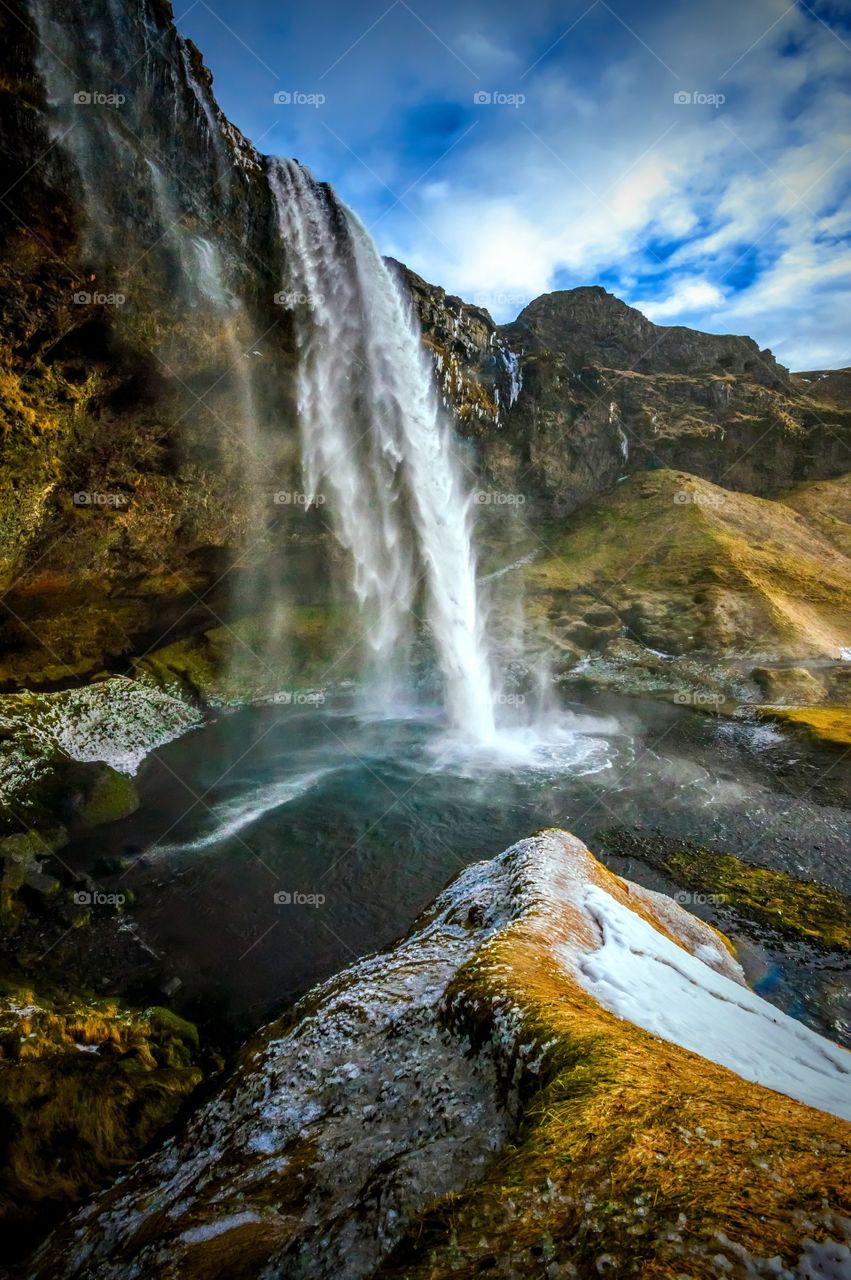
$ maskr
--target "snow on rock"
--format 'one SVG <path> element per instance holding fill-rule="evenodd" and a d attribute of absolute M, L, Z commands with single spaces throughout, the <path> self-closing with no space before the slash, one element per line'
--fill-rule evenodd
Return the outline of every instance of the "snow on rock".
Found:
<path fill-rule="evenodd" d="M 664 936 L 645 919 L 625 907 L 599 886 L 588 886 L 582 895 L 583 906 L 601 931 L 602 946 L 578 958 L 570 948 L 564 958 L 568 969 L 601 1005 L 638 1026 L 732 1070 L 741 1077 L 851 1121 L 851 1055 L 705 963 L 703 946 L 693 955 Z"/>

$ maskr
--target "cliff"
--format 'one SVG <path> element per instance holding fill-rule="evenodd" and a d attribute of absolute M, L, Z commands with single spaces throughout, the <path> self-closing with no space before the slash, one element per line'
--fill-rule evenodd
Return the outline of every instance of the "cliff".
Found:
<path fill-rule="evenodd" d="M 266 161 L 221 113 L 199 50 L 178 35 L 164 0 L 73 11 L 50 0 L 16 0 L 3 11 L 0 139 L 11 181 L 0 212 L 2 477 L 0 483 L 1 687 L 62 687 L 109 671 L 127 672 L 134 656 L 251 616 L 265 596 L 264 582 L 285 583 L 293 603 L 326 609 L 338 552 L 320 515 L 274 499 L 302 484 L 295 407 L 295 309 L 302 305 L 287 292 L 287 256 L 269 189 Z M 771 498 L 795 483 L 830 478 L 847 468 L 850 414 L 843 375 L 789 374 L 749 338 L 658 327 L 599 287 L 552 293 L 532 301 L 512 324 L 497 327 L 489 315 L 394 264 L 419 314 L 441 391 L 465 442 L 471 485 L 521 495 L 532 528 L 570 514 L 635 470 L 681 470 L 729 488 Z"/>

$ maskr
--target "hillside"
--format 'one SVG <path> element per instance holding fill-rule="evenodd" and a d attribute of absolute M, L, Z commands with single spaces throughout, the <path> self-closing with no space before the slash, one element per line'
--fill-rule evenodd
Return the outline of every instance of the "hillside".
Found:
<path fill-rule="evenodd" d="M 851 634 L 851 559 L 842 551 L 846 525 L 835 515 L 851 497 L 851 476 L 796 488 L 781 502 L 733 492 L 681 472 L 658 471 L 635 475 L 563 525 L 549 525 L 539 557 L 522 571 L 535 611 L 545 615 L 557 634 L 583 647 L 594 646 L 595 622 L 602 641 L 617 627 L 645 646 L 671 653 L 700 652 L 741 655 L 798 658 L 822 656 L 838 659 Z"/>

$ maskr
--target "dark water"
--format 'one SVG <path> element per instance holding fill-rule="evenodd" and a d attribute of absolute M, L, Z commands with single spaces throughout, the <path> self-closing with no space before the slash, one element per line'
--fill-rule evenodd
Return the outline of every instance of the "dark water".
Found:
<path fill-rule="evenodd" d="M 320 979 L 402 935 L 448 879 L 465 865 L 494 855 L 543 825 L 565 826 L 581 837 L 615 869 L 654 888 L 674 889 L 643 863 L 607 855 L 611 831 L 624 828 L 684 838 L 851 891 L 851 830 L 845 809 L 800 786 L 793 795 L 780 767 L 795 776 L 795 749 L 775 731 L 726 721 L 667 704 L 599 697 L 592 703 L 570 705 L 534 749 L 515 741 L 507 758 L 472 756 L 449 743 L 436 716 L 364 721 L 343 699 L 316 707 L 256 706 L 240 710 L 167 746 L 146 761 L 137 777 L 143 805 L 135 815 L 67 848 L 62 857 L 79 868 L 93 869 L 105 891 L 132 891 L 140 935 L 181 983 L 176 1007 L 215 1018 L 244 1033 Z M 804 947 L 755 943 L 724 913 L 700 903 L 693 907 L 742 941 L 741 957 L 753 982 L 781 1007 L 835 1037 L 847 1039 L 851 988 L 836 959 Z M 97 869 L 113 858 L 126 858 L 125 868 L 107 875 Z"/>

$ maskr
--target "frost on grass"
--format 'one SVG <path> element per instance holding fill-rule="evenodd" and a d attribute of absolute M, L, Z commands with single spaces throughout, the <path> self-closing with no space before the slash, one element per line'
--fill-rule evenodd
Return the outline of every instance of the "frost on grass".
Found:
<path fill-rule="evenodd" d="M 599 886 L 591 885 L 584 890 L 583 905 L 600 930 L 604 945 L 578 958 L 569 949 L 564 960 L 581 985 L 606 1008 L 644 1029 L 732 1070 L 744 1078 L 851 1121 L 851 1055 L 704 962 L 712 953 L 701 948 L 692 955 L 662 935 L 645 919 L 625 907 Z"/>

